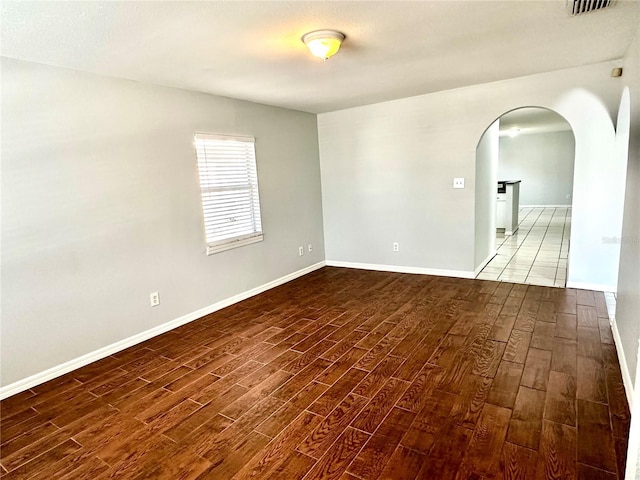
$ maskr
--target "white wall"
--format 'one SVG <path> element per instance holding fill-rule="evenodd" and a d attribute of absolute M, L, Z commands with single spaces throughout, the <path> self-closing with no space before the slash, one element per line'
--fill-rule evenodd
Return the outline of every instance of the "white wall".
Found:
<path fill-rule="evenodd" d="M 624 156 L 625 124 L 629 125 L 629 135 L 627 174 L 623 228 L 621 238 L 620 268 L 618 282 L 618 291 L 614 330 L 617 330 L 618 351 L 626 387 L 633 388 L 633 403 L 631 411 L 631 424 L 627 462 L 626 479 L 640 478 L 640 466 L 638 462 L 640 455 L 640 372 L 638 368 L 638 362 L 640 335 L 640 102 L 640 26 L 634 39 L 624 58 L 623 65 L 624 69 L 620 92 L 622 96 L 618 122 L 618 153 Z M 627 99 L 630 109 L 626 108 Z M 629 384 L 635 380 L 633 387 Z"/>
<path fill-rule="evenodd" d="M 569 130 L 552 132 L 528 133 L 518 135 L 513 137 L 505 136 L 500 137 L 500 157 L 498 167 L 498 180 L 521 180 L 520 189 L 520 206 L 558 205 L 571 205 L 571 199 L 573 187 L 575 144 L 573 133 Z"/>
<path fill-rule="evenodd" d="M 351 262 L 472 272 L 474 268 L 474 178 L 476 146 L 484 130 L 503 113 L 524 106 L 537 106 L 554 110 L 568 120 L 576 137 L 576 155 L 572 243 L 568 281 L 573 286 L 615 289 L 620 246 L 608 243 L 603 239 L 620 234 L 621 220 L 611 213 L 622 209 L 608 193 L 623 182 L 624 171 L 610 161 L 615 138 L 611 115 L 617 109 L 619 81 L 609 76 L 616 62 L 600 64 L 463 88 L 323 114 L 318 117 L 327 257 L 329 262 Z M 453 177 L 465 177 L 467 187 L 461 191 L 452 189 Z M 400 242 L 401 251 L 394 254 L 391 247 L 393 241 Z"/>
<path fill-rule="evenodd" d="M 621 114 L 619 130 L 623 130 L 622 123 L 629 122 L 629 136 L 627 176 L 625 195 L 624 222 L 621 238 L 621 254 L 616 313 L 616 320 L 620 335 L 629 372 L 631 379 L 635 378 L 638 361 L 637 355 L 640 336 L 640 174 L 640 29 L 624 60 L 623 86 L 627 87 L 630 103 L 630 116 L 627 120 Z M 619 140 L 624 143 L 624 137 Z M 619 153 L 624 154 L 623 150 Z"/>
<path fill-rule="evenodd" d="M 25 62 L 2 59 L 2 358 L 2 385 L 7 385 L 323 260 L 324 256 L 316 115 L 203 94 L 74 72 Z M 193 132 L 255 135 L 265 241 L 206 257 L 193 138 Z M 149 292 L 160 291 L 161 306 L 149 307 Z M 313 243 L 314 252 L 299 258 L 297 246 Z"/>
<path fill-rule="evenodd" d="M 475 227 L 474 267 L 476 271 L 496 254 L 496 189 L 498 177 L 498 167 L 501 145 L 500 146 L 499 128 L 500 120 L 496 120 L 484 133 L 478 145 L 476 154 L 475 175 L 476 182 L 475 187 Z"/>

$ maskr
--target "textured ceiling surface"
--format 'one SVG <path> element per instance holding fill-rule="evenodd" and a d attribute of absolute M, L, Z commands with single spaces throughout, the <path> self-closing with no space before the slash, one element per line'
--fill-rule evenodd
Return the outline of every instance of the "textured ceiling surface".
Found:
<path fill-rule="evenodd" d="M 629 45 L 640 17 L 638 0 L 618 0 L 614 7 L 576 17 L 567 15 L 565 0 L 477 1 L 378 1 L 142 2 L 68 2 L 1 2 L 1 54 L 8 57 L 145 82 L 161 84 L 318 113 L 404 97 L 621 58 Z M 311 56 L 299 38 L 309 30 L 335 28 L 348 36 L 341 51 L 325 63 Z"/>

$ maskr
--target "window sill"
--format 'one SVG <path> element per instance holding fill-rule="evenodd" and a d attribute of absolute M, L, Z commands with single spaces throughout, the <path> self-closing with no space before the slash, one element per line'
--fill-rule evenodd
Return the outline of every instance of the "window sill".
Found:
<path fill-rule="evenodd" d="M 239 240 L 233 240 L 228 243 L 212 246 L 207 246 L 206 254 L 210 255 L 224 251 L 247 245 L 263 241 L 263 235 L 261 235 L 252 237 Z"/>

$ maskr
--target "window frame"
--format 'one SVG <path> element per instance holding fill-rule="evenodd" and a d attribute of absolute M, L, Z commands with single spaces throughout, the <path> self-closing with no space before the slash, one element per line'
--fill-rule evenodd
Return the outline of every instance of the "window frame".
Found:
<path fill-rule="evenodd" d="M 200 198 L 201 216 L 207 255 L 213 254 L 263 241 L 264 236 L 259 188 L 257 158 L 255 145 L 256 141 L 255 137 L 251 136 L 204 133 L 195 132 L 194 137 L 194 143 L 197 169 L 198 173 L 198 182 L 200 189 Z M 207 236 L 207 216 L 205 212 L 205 194 L 214 191 L 224 191 L 229 186 L 211 187 L 204 187 L 203 182 L 203 177 L 200 165 L 199 146 L 198 142 L 203 140 L 226 142 L 230 141 L 248 143 L 252 143 L 252 154 L 253 168 L 247 167 L 247 175 L 250 176 L 255 173 L 255 184 L 249 180 L 246 184 L 247 188 L 251 193 L 251 202 L 257 202 L 257 207 L 252 209 L 251 222 L 259 224 L 260 229 L 253 232 L 241 234 L 233 237 L 215 240 L 210 240 Z M 204 162 L 208 161 L 205 154 Z M 257 210 L 257 215 L 253 213 Z"/>

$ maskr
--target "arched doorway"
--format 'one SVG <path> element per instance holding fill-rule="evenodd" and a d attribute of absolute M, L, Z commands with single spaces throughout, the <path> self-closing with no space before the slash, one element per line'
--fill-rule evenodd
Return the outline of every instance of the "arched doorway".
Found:
<path fill-rule="evenodd" d="M 564 117 L 549 109 L 538 107 L 523 107 L 508 112 L 499 117 L 484 133 L 478 144 L 476 154 L 476 241 L 476 264 L 482 260 L 481 256 L 485 254 L 488 260 L 476 278 L 561 287 L 566 285 L 570 241 L 575 153 L 575 139 L 571 126 Z"/>

